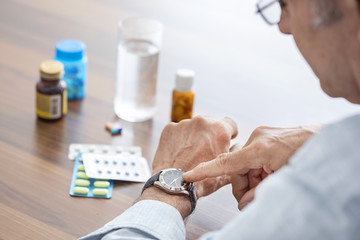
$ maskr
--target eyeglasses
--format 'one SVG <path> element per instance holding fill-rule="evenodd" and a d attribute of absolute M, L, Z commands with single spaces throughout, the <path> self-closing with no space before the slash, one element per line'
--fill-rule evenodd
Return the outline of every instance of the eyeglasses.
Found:
<path fill-rule="evenodd" d="M 263 18 L 269 25 L 273 25 L 279 23 L 281 14 L 281 9 L 284 5 L 284 4 L 283 0 L 260 0 L 256 5 L 257 9 L 256 13 L 260 13 Z"/>

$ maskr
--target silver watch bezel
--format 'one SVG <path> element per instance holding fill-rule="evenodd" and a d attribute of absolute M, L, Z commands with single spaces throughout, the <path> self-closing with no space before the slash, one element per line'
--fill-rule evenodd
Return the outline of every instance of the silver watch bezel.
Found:
<path fill-rule="evenodd" d="M 166 183 L 164 179 L 164 176 L 167 172 L 172 171 L 179 171 L 183 173 L 182 169 L 170 168 L 168 169 L 162 170 L 159 176 L 159 180 L 154 182 L 154 185 L 161 188 L 162 189 L 171 194 L 178 194 L 185 195 L 189 195 L 188 189 L 189 185 L 189 183 L 187 183 L 180 187 L 173 187 Z"/>

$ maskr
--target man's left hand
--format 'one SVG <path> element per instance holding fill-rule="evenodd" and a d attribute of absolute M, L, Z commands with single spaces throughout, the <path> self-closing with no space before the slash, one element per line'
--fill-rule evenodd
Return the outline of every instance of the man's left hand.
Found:
<path fill-rule="evenodd" d="M 237 136 L 237 125 L 231 118 L 224 118 L 219 121 L 202 117 L 196 117 L 191 120 L 184 120 L 178 123 L 169 123 L 164 129 L 161 136 L 159 145 L 153 163 L 153 174 L 167 168 L 179 168 L 185 171 L 191 170 L 200 163 L 213 159 L 220 154 L 229 152 L 230 144 L 231 139 Z M 212 193 L 221 187 L 231 182 L 230 176 L 218 176 L 220 177 L 210 178 L 196 183 L 196 191 L 198 198 L 208 195 Z"/>

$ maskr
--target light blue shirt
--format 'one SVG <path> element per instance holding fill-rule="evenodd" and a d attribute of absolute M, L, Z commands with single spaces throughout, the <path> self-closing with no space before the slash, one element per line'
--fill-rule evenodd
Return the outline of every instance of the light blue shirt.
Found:
<path fill-rule="evenodd" d="M 216 240 L 275 239 L 279 240 L 308 239 L 334 239 L 338 240 L 349 239 L 360 239 L 360 114 L 334 124 L 326 126 L 320 133 L 313 137 L 292 157 L 289 164 L 267 178 L 257 187 L 255 198 L 238 216 L 219 231 L 206 234 L 201 240 Z M 161 239 L 168 240 L 185 239 L 185 227 L 181 216 L 175 208 L 159 201 L 145 200 L 137 203 L 102 228 L 81 239 L 87 240 L 94 239 L 112 240 L 117 239 Z"/>

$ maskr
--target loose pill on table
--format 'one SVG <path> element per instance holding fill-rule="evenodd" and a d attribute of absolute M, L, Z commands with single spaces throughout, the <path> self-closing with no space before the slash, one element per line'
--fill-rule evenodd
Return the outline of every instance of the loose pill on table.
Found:
<path fill-rule="evenodd" d="M 96 189 L 93 189 L 92 193 L 95 195 L 102 195 L 102 196 L 107 194 L 108 192 L 108 190 L 106 189 L 94 188 Z"/>
<path fill-rule="evenodd" d="M 85 169 L 84 165 L 78 165 L 77 169 L 80 171 L 85 171 Z"/>
<path fill-rule="evenodd" d="M 122 130 L 122 128 L 121 124 L 118 123 L 108 122 L 105 125 L 106 130 L 108 130 L 112 135 L 121 134 Z"/>
<path fill-rule="evenodd" d="M 107 181 L 95 181 L 94 184 L 95 187 L 105 188 L 109 187 L 110 183 Z"/>
<path fill-rule="evenodd" d="M 88 180 L 81 179 L 77 179 L 76 181 L 75 179 L 75 185 L 80 186 L 86 187 L 90 185 L 90 181 Z"/>
<path fill-rule="evenodd" d="M 77 172 L 76 176 L 79 178 L 85 179 L 89 179 L 89 178 L 86 174 L 85 172 Z"/>
<path fill-rule="evenodd" d="M 122 128 L 117 128 L 119 129 L 111 129 L 110 132 L 112 135 L 121 134 L 122 130 Z"/>
<path fill-rule="evenodd" d="M 89 189 L 85 187 L 74 187 L 74 193 L 79 194 L 87 194 L 89 191 Z"/>

